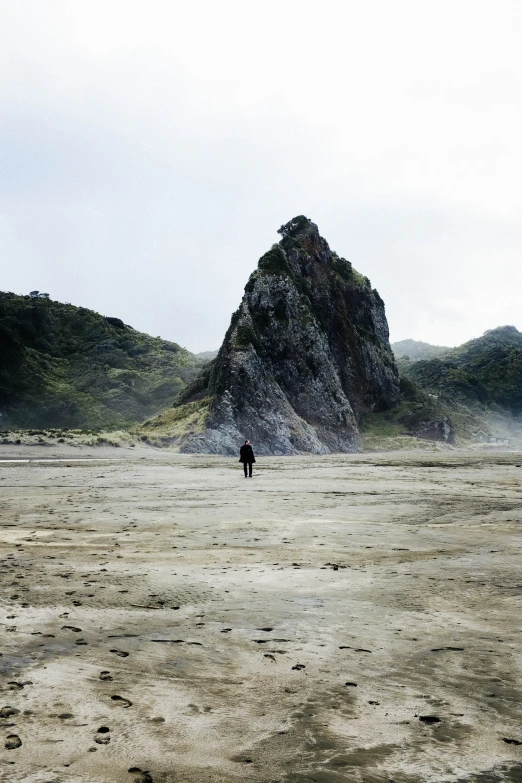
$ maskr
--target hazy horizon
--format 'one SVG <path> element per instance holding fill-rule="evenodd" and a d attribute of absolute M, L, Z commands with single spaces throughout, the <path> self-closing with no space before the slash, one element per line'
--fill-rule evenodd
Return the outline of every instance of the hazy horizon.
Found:
<path fill-rule="evenodd" d="M 0 7 L 1 72 L 0 205 L 1 290 L 24 294 L 37 288 L 54 298 L 121 318 L 136 329 L 174 341 L 194 352 L 217 349 L 259 257 L 278 239 L 277 228 L 299 213 L 311 218 L 332 247 L 372 281 L 385 302 L 392 343 L 409 338 L 439 345 L 458 345 L 502 324 L 521 326 L 518 301 L 521 284 L 522 205 L 517 191 L 522 172 L 521 119 L 522 61 L 519 54 L 522 7 L 514 2 L 443 2 L 430 6 L 411 1 L 354 3 L 266 2 L 261 9 L 238 2 L 178 4 L 155 2 L 24 0 Z"/>

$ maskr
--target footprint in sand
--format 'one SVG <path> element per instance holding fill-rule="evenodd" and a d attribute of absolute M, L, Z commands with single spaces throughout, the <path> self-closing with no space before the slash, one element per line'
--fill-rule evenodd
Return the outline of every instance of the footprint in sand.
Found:
<path fill-rule="evenodd" d="M 24 686 L 34 684 L 30 681 L 21 682 L 13 681 L 9 681 L 7 684 L 11 690 L 19 690 L 24 688 Z"/>
<path fill-rule="evenodd" d="M 148 771 L 143 771 L 137 767 L 132 767 L 127 771 L 134 775 L 134 783 L 153 783 L 152 777 Z"/>
<path fill-rule="evenodd" d="M 4 707 L 0 709 L 0 718 L 6 718 L 14 716 L 20 713 L 20 710 L 16 708 L 9 706 L 4 706 Z"/>
<path fill-rule="evenodd" d="M 132 706 L 132 702 L 129 700 L 118 695 L 113 695 L 110 699 L 117 703 L 121 706 L 125 708 Z"/>
<path fill-rule="evenodd" d="M 108 736 L 110 731 L 109 727 L 103 726 L 97 730 L 97 734 L 94 738 L 94 742 L 101 745 L 108 745 L 110 741 L 110 736 Z"/>
<path fill-rule="evenodd" d="M 22 744 L 22 742 L 18 735 L 14 734 L 7 736 L 5 744 L 5 748 L 9 750 L 19 748 Z"/>
<path fill-rule="evenodd" d="M 99 678 L 100 680 L 105 681 L 112 681 L 113 679 L 109 671 L 104 670 L 100 673 Z"/>
<path fill-rule="evenodd" d="M 63 627 L 62 625 L 62 630 L 69 630 L 75 633 L 81 632 L 82 629 L 73 626 L 65 625 Z"/>
<path fill-rule="evenodd" d="M 129 653 L 121 650 L 115 649 L 111 649 L 110 652 L 115 654 L 121 657 L 128 657 L 129 655 Z"/>

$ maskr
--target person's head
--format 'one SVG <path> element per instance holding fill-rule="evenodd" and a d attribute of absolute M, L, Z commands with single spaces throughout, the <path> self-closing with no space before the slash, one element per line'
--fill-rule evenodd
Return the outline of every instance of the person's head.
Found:
<path fill-rule="evenodd" d="M 251 445 L 249 440 L 247 440 L 249 439 L 245 440 L 245 445 Z"/>

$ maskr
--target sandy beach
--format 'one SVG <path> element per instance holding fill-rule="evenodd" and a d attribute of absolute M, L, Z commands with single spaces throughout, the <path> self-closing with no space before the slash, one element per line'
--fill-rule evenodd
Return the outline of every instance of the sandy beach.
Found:
<path fill-rule="evenodd" d="M 0 780 L 19 783 L 224 783 L 239 781 L 262 783 L 417 783 L 522 781 L 521 596 L 522 454 L 494 452 L 403 453 L 317 457 L 259 458 L 253 478 L 245 480 L 235 459 L 180 455 L 152 449 L 0 447 L 1 537 L 1 722 Z"/>

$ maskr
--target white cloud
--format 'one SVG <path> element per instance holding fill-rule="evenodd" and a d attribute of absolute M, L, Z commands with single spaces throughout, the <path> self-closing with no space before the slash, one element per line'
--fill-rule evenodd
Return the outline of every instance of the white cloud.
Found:
<path fill-rule="evenodd" d="M 119 316 L 141 329 L 169 337 L 198 350 L 218 345 L 259 255 L 276 239 L 276 227 L 300 212 L 315 220 L 331 245 L 369 276 L 384 297 L 394 340 L 409 336 L 454 344 L 503 322 L 521 326 L 514 294 L 522 280 L 519 271 L 522 163 L 520 90 L 522 83 L 520 4 L 509 2 L 321 2 L 151 2 L 21 1 L 0 7 L 0 71 L 1 129 L 0 242 L 3 288 L 23 292 L 37 287 L 57 297 Z"/>

